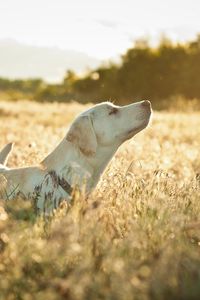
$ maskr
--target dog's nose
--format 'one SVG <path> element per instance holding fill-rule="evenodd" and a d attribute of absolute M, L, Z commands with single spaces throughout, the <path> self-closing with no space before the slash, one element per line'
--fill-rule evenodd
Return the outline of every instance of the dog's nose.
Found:
<path fill-rule="evenodd" d="M 145 107 L 151 107 L 151 102 L 147 100 L 145 100 L 141 102 L 141 105 Z"/>

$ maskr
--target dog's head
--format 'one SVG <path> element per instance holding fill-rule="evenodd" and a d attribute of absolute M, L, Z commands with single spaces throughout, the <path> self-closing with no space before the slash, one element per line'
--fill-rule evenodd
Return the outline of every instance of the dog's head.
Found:
<path fill-rule="evenodd" d="M 117 147 L 121 145 L 125 140 L 132 138 L 135 134 L 139 132 L 147 126 L 149 122 L 151 114 L 151 105 L 149 101 L 142 101 L 136 103 L 125 106 L 120 107 L 108 102 L 98 104 L 95 106 L 79 115 L 72 124 L 66 137 L 67 140 L 72 143 L 76 146 L 86 155 L 94 155 L 96 152 L 98 146 L 110 147 L 115 145 Z"/>

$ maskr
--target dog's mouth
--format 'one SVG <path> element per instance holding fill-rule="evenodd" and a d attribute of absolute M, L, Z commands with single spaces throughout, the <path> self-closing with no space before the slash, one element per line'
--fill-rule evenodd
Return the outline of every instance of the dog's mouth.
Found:
<path fill-rule="evenodd" d="M 142 125 L 129 130 L 127 133 L 127 136 L 131 136 L 132 134 L 132 136 L 136 134 L 142 130 L 147 127 L 148 123 L 144 124 L 142 124 Z"/>
<path fill-rule="evenodd" d="M 144 118 L 142 123 L 138 126 L 131 129 L 127 131 L 126 136 L 127 134 L 127 138 L 130 138 L 139 132 L 147 127 L 150 121 L 151 116 L 151 112 L 149 112 L 148 116 L 147 116 Z"/>

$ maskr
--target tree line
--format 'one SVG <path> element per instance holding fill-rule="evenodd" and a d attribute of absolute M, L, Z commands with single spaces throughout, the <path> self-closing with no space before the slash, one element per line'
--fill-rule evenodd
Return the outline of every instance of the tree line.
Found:
<path fill-rule="evenodd" d="M 0 90 L 6 91 L 10 90 L 15 91 L 19 91 L 37 101 L 65 101 L 76 100 L 84 103 L 89 101 L 96 102 L 104 100 L 111 100 L 117 103 L 126 104 L 133 100 L 144 99 L 150 99 L 154 102 L 157 103 L 176 95 L 182 96 L 189 99 L 195 98 L 200 99 L 200 34 L 195 40 L 184 43 L 173 44 L 168 38 L 163 39 L 157 47 L 151 47 L 147 40 L 143 40 L 137 41 L 132 48 L 128 49 L 126 53 L 121 57 L 121 61 L 119 64 L 110 62 L 94 70 L 89 71 L 85 76 L 79 76 L 72 71 L 67 71 L 66 76 L 60 84 L 48 84 L 40 79 L 16 80 L 0 79 Z"/>

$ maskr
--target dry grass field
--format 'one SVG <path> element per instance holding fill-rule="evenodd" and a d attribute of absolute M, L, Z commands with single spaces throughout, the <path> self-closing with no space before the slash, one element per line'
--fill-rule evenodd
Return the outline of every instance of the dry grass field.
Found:
<path fill-rule="evenodd" d="M 30 300 L 34 299 L 41 300 L 67 299 L 82 300 L 106 299 L 110 300 L 149 299 L 200 299 L 200 113 L 196 112 L 155 112 L 150 127 L 122 146 L 118 151 L 95 190 L 87 200 L 77 195 L 70 207 L 64 206 L 47 219 L 36 217 L 28 203 L 18 200 L 0 204 L 0 300 Z M 9 102 L 0 102 L 0 146 L 11 141 L 15 141 L 15 147 L 9 162 L 9 166 L 23 166 L 38 163 L 59 141 L 65 134 L 67 126 L 77 113 L 86 107 L 75 103 L 69 104 L 40 104 L 20 101 L 15 103 Z"/>

